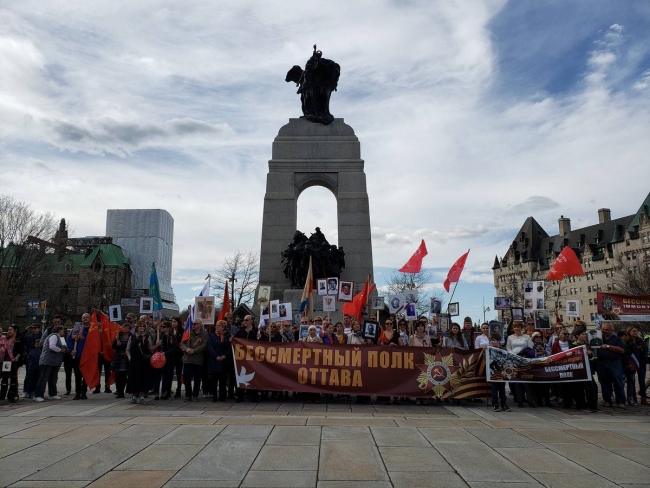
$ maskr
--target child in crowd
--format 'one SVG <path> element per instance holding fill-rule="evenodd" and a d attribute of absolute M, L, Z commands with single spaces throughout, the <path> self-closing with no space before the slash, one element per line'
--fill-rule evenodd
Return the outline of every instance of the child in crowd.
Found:
<path fill-rule="evenodd" d="M 33 398 L 37 383 L 40 376 L 40 367 L 39 362 L 41 351 L 40 339 L 36 339 L 34 342 L 34 346 L 29 352 L 27 356 L 25 365 L 26 367 L 26 372 L 23 390 L 23 398 Z"/>

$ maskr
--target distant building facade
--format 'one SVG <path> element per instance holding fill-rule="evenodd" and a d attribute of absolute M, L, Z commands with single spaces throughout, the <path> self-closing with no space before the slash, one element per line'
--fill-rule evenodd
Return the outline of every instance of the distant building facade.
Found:
<path fill-rule="evenodd" d="M 152 262 L 155 262 L 164 308 L 167 313 L 177 314 L 179 309 L 175 302 L 175 297 L 171 284 L 174 224 L 173 218 L 167 211 L 160 209 L 109 209 L 107 213 L 106 228 L 106 236 L 112 238 L 113 242 L 122 248 L 125 254 L 129 258 L 132 270 L 132 281 L 131 286 L 134 292 L 148 290 Z"/>
<path fill-rule="evenodd" d="M 611 211 L 605 208 L 598 210 L 598 224 L 572 230 L 570 219 L 563 216 L 558 220 L 558 233 L 550 236 L 532 216 L 527 218 L 503 257 L 496 257 L 492 270 L 496 295 L 512 298 L 513 307 L 523 307 L 523 281 L 546 281 L 544 303 L 546 309 L 556 310 L 560 319 L 567 324 L 580 318 L 591 325 L 597 312 L 596 293 L 610 291 L 616 294 L 615 274 L 621 272 L 638 273 L 640 266 L 650 267 L 650 193 L 636 213 L 615 219 L 611 219 Z M 565 278 L 562 282 L 545 280 L 548 271 L 565 246 L 570 246 L 581 260 L 586 276 Z M 566 317 L 566 300 L 579 300 L 579 317 Z M 506 311 L 503 318 L 510 317 Z"/>
<path fill-rule="evenodd" d="M 59 228 L 51 241 L 32 239 L 29 244 L 39 247 L 40 256 L 37 276 L 30 283 L 28 292 L 19 302 L 25 305 L 16 308 L 15 315 L 19 317 L 31 316 L 35 319 L 42 317 L 45 310 L 32 306 L 41 302 L 47 302 L 47 315 L 50 319 L 55 314 L 61 314 L 75 320 L 79 320 L 81 315 L 96 308 L 106 310 L 109 305 L 120 303 L 122 297 L 131 297 L 131 269 L 129 261 L 120 247 L 112 243 L 111 238 L 99 237 L 69 238 L 65 219 L 61 219 Z"/>

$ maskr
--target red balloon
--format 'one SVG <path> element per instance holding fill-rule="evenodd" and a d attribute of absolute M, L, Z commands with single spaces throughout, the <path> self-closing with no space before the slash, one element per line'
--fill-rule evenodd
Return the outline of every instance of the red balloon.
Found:
<path fill-rule="evenodd" d="M 153 367 L 157 369 L 158 369 L 162 368 L 165 364 L 166 362 L 166 358 L 163 352 L 155 352 L 151 357 L 150 362 L 152 366 Z"/>

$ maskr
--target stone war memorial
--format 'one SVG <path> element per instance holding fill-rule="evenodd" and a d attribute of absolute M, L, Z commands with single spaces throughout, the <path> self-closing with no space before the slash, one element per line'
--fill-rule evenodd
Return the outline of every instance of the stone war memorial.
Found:
<path fill-rule="evenodd" d="M 350 126 L 341 118 L 334 118 L 329 112 L 329 101 L 332 91 L 336 91 L 340 70 L 339 65 L 323 57 L 314 45 L 314 52 L 303 70 L 297 65 L 288 72 L 286 81 L 298 83 L 303 117 L 290 119 L 289 123 L 281 128 L 273 143 L 265 194 L 260 257 L 260 285 L 272 286 L 272 299 L 291 302 L 295 307 L 299 301 L 304 282 L 300 284 L 300 289 L 291 289 L 291 281 L 285 275 L 281 257 L 297 231 L 297 201 L 302 192 L 311 186 L 322 186 L 331 191 L 337 200 L 338 246 L 345 252 L 345 267 L 341 272 L 341 279 L 354 281 L 357 293 L 373 268 L 369 204 L 364 167 L 359 140 Z"/>
<path fill-rule="evenodd" d="M 507 409 L 489 404 L 490 382 L 498 382 L 505 396 L 505 374 L 512 385 L 517 372 L 533 370 L 525 359 L 497 348 L 410 347 L 354 342 L 340 344 L 311 341 L 258 341 L 251 320 L 246 320 L 229 345 L 214 332 L 208 341 L 208 368 L 232 351 L 232 373 L 212 370 L 212 375 L 197 381 L 198 361 L 186 372 L 184 386 L 175 374 L 160 397 L 155 387 L 137 402 L 135 393 L 146 394 L 150 362 L 136 341 L 130 352 L 140 349 L 141 362 L 124 372 L 126 352 L 115 349 L 116 373 L 129 375 L 131 403 L 98 371 L 99 331 L 91 319 L 75 374 L 63 365 L 43 396 L 25 397 L 25 368 L 18 368 L 17 379 L 24 395 L 12 404 L 1 397 L 15 382 L 0 387 L 0 487 L 177 488 L 231 487 L 324 488 L 557 488 L 641 487 L 650 485 L 650 419 L 646 410 L 611 408 L 592 410 L 555 405 Z M 304 69 L 295 65 L 285 79 L 298 84 L 303 115 L 281 128 L 273 144 L 264 203 L 260 284 L 273 287 L 271 299 L 300 299 L 306 255 L 321 257 L 317 273 L 336 275 L 361 287 L 373 265 L 366 180 L 359 142 L 352 128 L 329 113 L 329 99 L 339 80 L 340 67 L 315 49 Z M 296 203 L 301 192 L 315 184 L 329 189 L 337 199 L 339 247 L 330 245 L 317 227 L 309 236 L 296 229 Z M 559 375 L 568 369 L 536 363 L 544 373 Z M 562 352 L 568 365 L 576 366 L 575 348 Z M 114 338 L 126 347 L 133 338 L 124 330 Z M 8 360 L 3 363 L 3 381 L 16 371 Z M 203 340 L 200 331 L 186 340 L 199 348 Z M 493 373 L 482 359 L 496 351 Z M 569 392 L 582 381 L 560 384 L 560 391 Z M 127 239 L 132 232 L 128 227 L 111 231 Z M 148 337 L 139 326 L 141 345 Z M 148 222 L 172 222 L 151 217 Z"/>

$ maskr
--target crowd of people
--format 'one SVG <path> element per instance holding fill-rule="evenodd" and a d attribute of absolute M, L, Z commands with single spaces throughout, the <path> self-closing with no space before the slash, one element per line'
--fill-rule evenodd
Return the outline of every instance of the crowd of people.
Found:
<path fill-rule="evenodd" d="M 339 344 L 422 347 L 444 346 L 468 350 L 495 346 L 526 358 L 541 358 L 576 347 L 586 347 L 592 372 L 597 374 L 603 399 L 600 406 L 624 408 L 636 404 L 648 405 L 646 377 L 649 350 L 635 327 L 615 333 L 611 323 L 602 324 L 603 343 L 597 351 L 589 346 L 585 324 L 577 320 L 571 332 L 562 324 L 557 324 L 552 332 L 539 331 L 518 321 L 512 322 L 504 332 L 505 338 L 491 331 L 486 322 L 474 331 L 471 318 L 466 317 L 462 325 L 454 322 L 447 334 L 440 334 L 426 317 L 421 317 L 413 324 L 392 315 L 385 319 L 373 337 L 367 337 L 357 317 L 345 315 L 342 322 L 334 323 L 327 317 L 302 318 L 300 326 L 284 321 L 258 327 L 250 314 L 234 321 L 231 314 L 213 324 L 205 326 L 200 318 L 196 318 L 188 335 L 184 336 L 184 326 L 179 316 L 154 324 L 149 315 L 128 314 L 111 345 L 114 357 L 109 362 L 100 351 L 97 358 L 98 371 L 103 372 L 103 391 L 137 404 L 145 404 L 151 397 L 155 401 L 184 397 L 189 403 L 208 397 L 215 401 L 261 401 L 269 398 L 286 399 L 291 394 L 238 388 L 230 341 L 232 337 L 273 342 L 303 341 L 334 345 Z M 0 393 L 3 400 L 11 388 L 18 388 L 18 366 L 26 365 L 22 396 L 42 403 L 47 387 L 49 400 L 60 399 L 57 389 L 58 374 L 62 366 L 65 374 L 65 396 L 74 393 L 74 400 L 87 400 L 88 389 L 79 365 L 91 323 L 91 315 L 83 314 L 81 323 L 69 332 L 63 325 L 63 316 L 55 316 L 51 327 L 42 332 L 38 325 L 31 326 L 22 336 L 16 326 L 9 326 L 5 337 L 0 329 L 0 360 L 14 362 L 11 374 L 3 376 Z M 557 406 L 599 412 L 597 383 L 593 378 L 589 381 L 550 384 L 510 382 L 511 394 L 518 407 Z M 509 412 L 505 382 L 492 382 L 492 409 Z M 436 404 L 447 400 L 377 397 L 380 402 L 397 404 L 416 401 L 421 404 Z M 319 402 L 322 395 L 293 393 L 296 397 L 309 402 Z M 357 403 L 367 403 L 371 398 L 359 395 Z M 102 393 L 101 381 L 91 393 Z M 154 354 L 159 367 L 152 366 Z M 483 401 L 476 397 L 467 401 Z M 300 335 L 305 327 L 308 334 Z"/>

